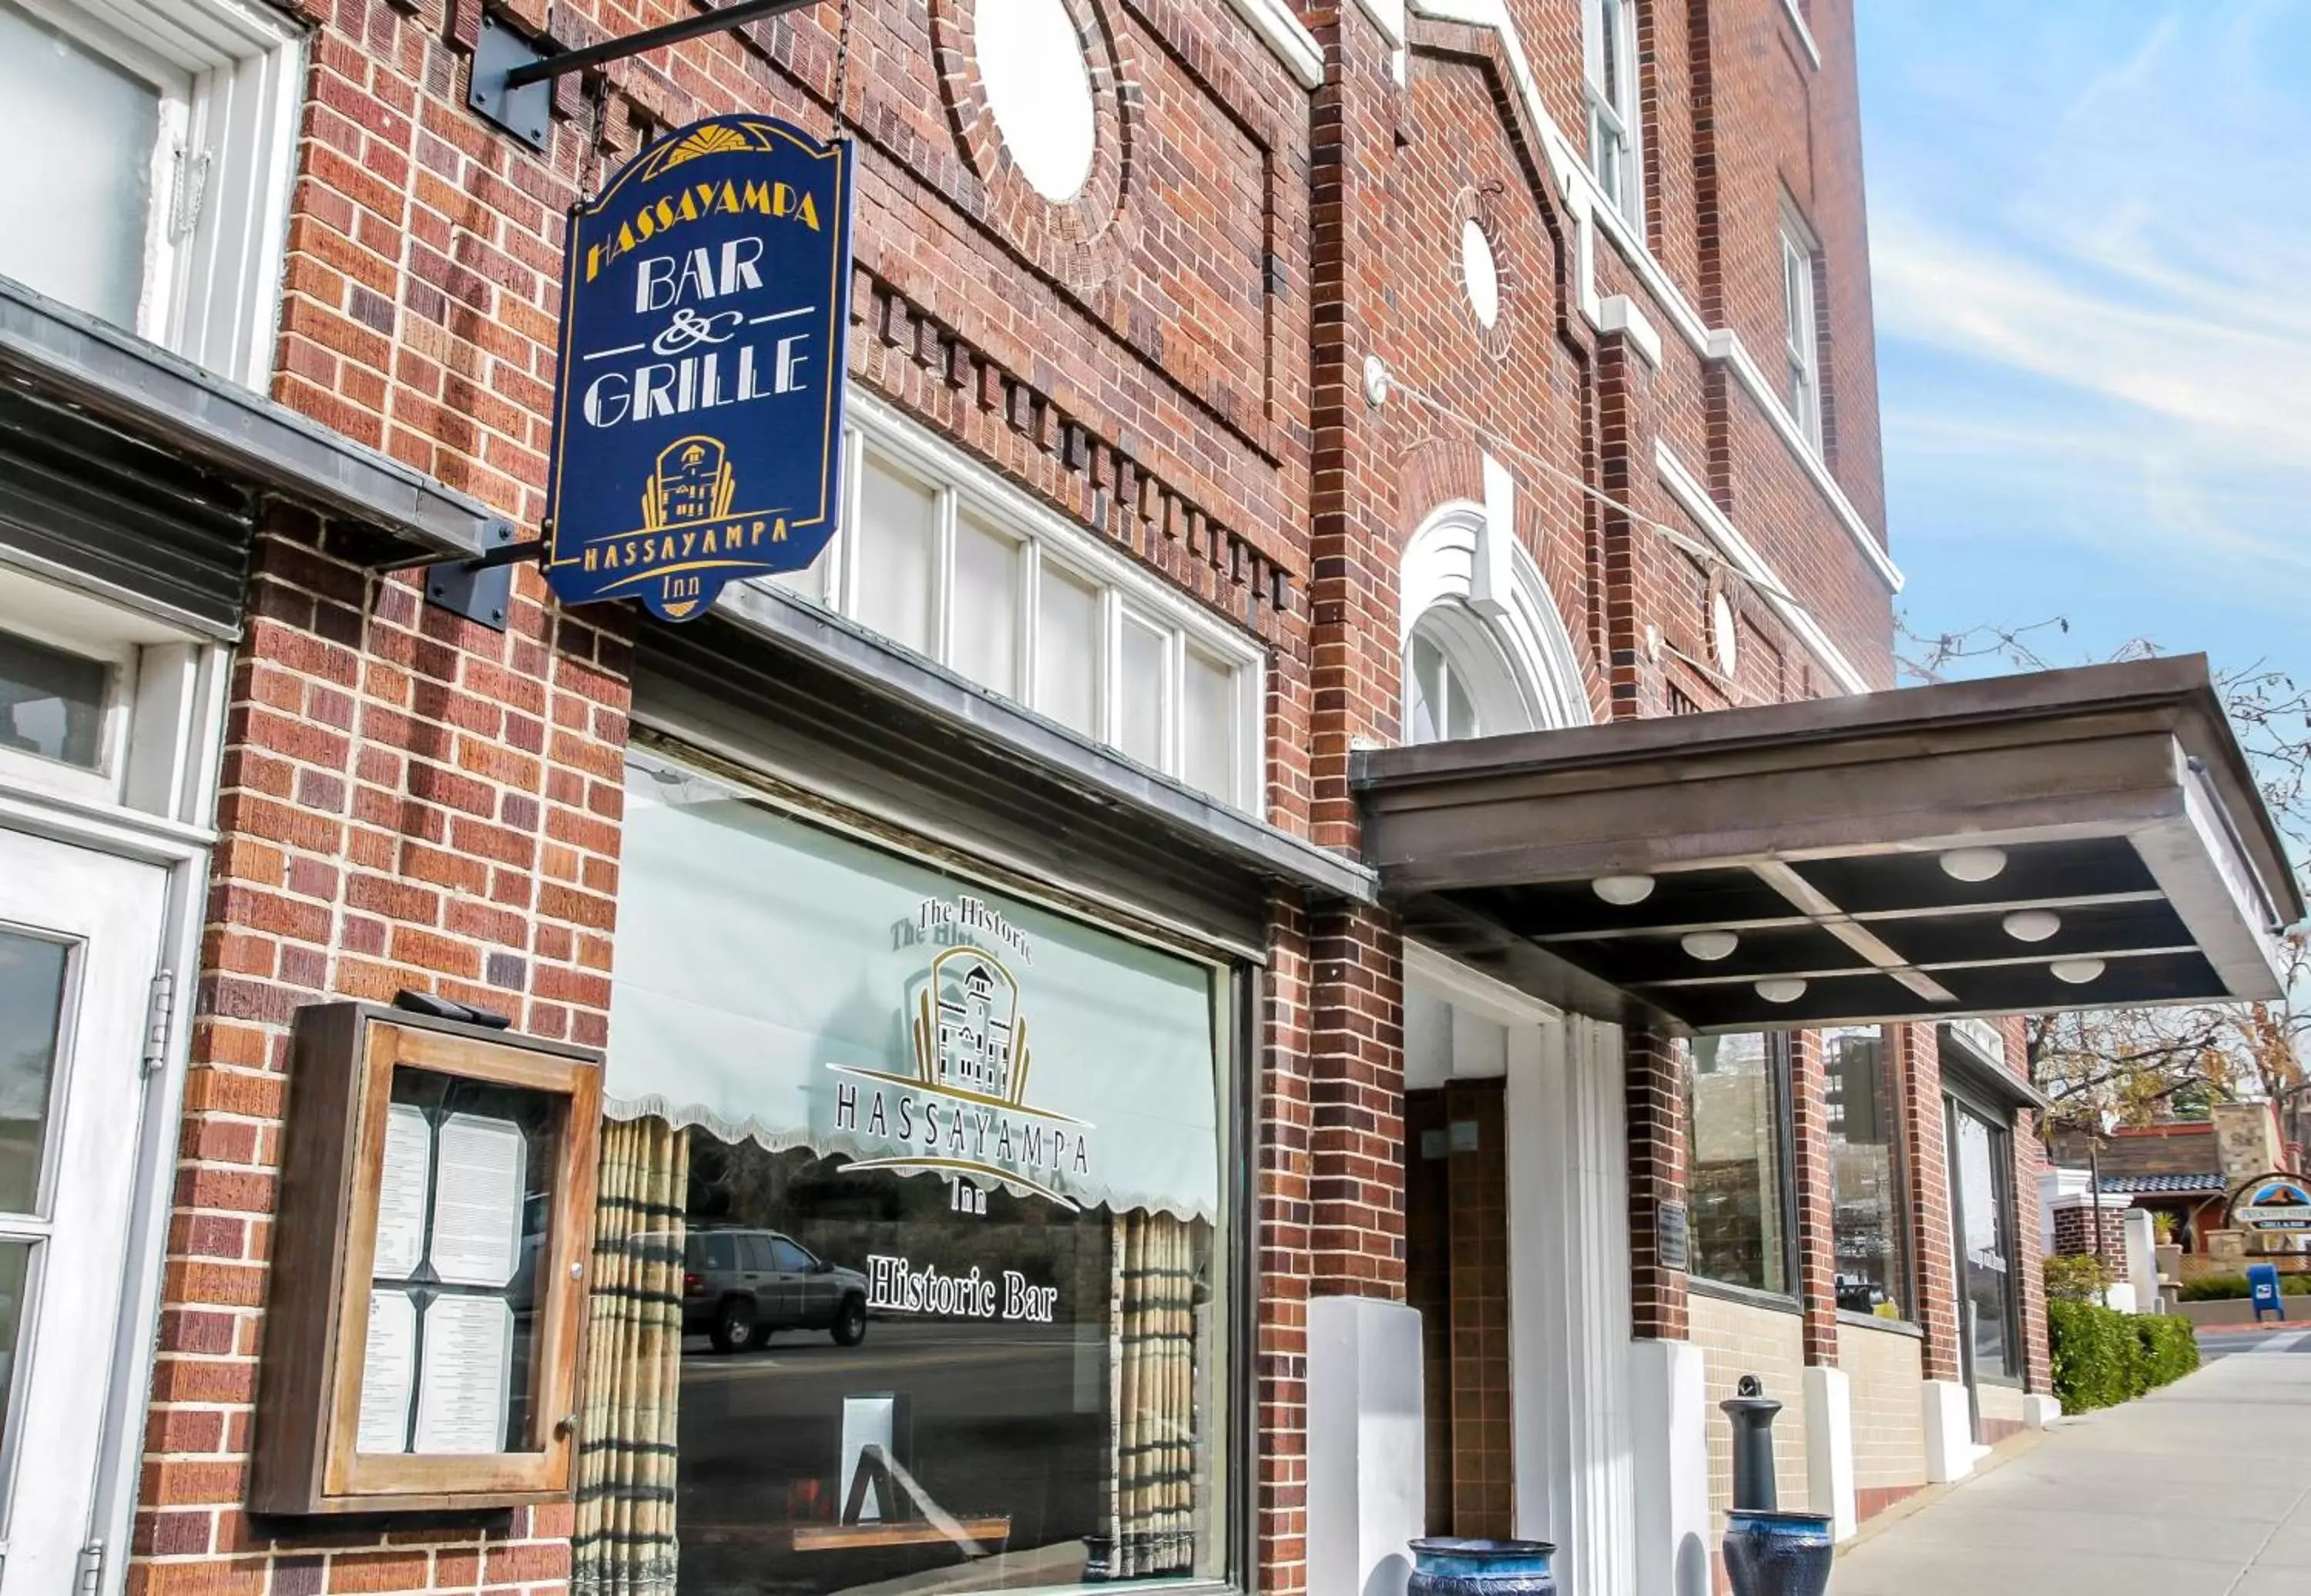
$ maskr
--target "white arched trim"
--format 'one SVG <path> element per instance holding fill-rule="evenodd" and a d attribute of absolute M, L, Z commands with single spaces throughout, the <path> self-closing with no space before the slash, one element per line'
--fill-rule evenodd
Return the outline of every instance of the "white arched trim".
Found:
<path fill-rule="evenodd" d="M 1435 509 L 1404 549 L 1400 577 L 1400 658 L 1408 652 L 1414 628 L 1425 621 L 1471 671 L 1477 693 L 1480 724 L 1486 732 L 1586 725 L 1594 718 L 1572 639 L 1536 562 L 1518 540 L 1505 536 L 1506 593 L 1496 598 L 1479 592 L 1478 574 L 1492 534 L 1484 504 L 1455 500 Z M 1488 672 L 1480 661 L 1488 658 L 1499 667 Z"/>

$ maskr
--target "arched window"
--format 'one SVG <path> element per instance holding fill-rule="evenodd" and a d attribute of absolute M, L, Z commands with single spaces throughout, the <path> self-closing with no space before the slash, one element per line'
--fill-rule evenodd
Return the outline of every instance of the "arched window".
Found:
<path fill-rule="evenodd" d="M 1508 594 L 1481 606 L 1474 597 L 1476 567 L 1487 532 L 1483 506 L 1461 501 L 1439 508 L 1406 547 L 1400 588 L 1404 620 L 1402 737 L 1413 745 L 1588 722 L 1589 702 L 1569 637 L 1538 569 L 1522 545 L 1507 551 Z"/>

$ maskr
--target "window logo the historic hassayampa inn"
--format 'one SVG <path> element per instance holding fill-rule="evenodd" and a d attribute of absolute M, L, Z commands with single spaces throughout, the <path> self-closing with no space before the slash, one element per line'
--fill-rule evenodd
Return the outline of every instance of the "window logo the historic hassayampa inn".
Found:
<path fill-rule="evenodd" d="M 912 1075 L 836 1063 L 835 1128 L 894 1150 L 850 1163 L 847 1169 L 939 1173 L 956 1178 L 980 1176 L 1025 1188 L 1072 1210 L 1077 1204 L 1055 1188 L 1061 1179 L 1091 1175 L 1091 1123 L 1029 1104 L 1026 1095 L 1034 1060 L 1019 982 L 1003 958 L 980 942 L 999 943 L 1026 963 L 1033 959 L 1025 937 L 990 906 L 966 896 L 951 904 L 934 899 L 920 906 L 915 922 L 925 941 L 946 941 L 902 1001 L 914 1065 Z"/>

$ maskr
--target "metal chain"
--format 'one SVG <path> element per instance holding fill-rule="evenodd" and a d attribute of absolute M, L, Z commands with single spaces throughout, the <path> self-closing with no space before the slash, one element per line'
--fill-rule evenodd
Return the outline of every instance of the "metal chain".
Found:
<path fill-rule="evenodd" d="M 836 63 L 831 136 L 840 136 L 847 124 L 847 84 L 850 53 L 852 0 L 841 0 L 838 27 Z"/>
<path fill-rule="evenodd" d="M 602 148 L 606 137 L 608 109 L 611 90 L 607 74 L 603 74 L 596 77 L 594 92 L 590 98 L 592 113 L 586 150 L 581 163 L 579 187 L 581 202 L 589 202 L 594 198 L 600 170 Z"/>

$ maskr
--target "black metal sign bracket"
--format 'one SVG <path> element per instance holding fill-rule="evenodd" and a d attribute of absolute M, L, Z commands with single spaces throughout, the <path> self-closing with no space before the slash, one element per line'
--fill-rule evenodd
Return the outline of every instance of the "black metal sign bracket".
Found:
<path fill-rule="evenodd" d="M 485 524 L 482 537 L 486 549 L 479 556 L 462 554 L 431 554 L 388 563 L 376 568 L 384 572 L 422 568 L 425 571 L 425 601 L 493 630 L 505 631 L 510 615 L 512 565 L 542 556 L 547 547 L 545 539 L 517 541 L 517 529 L 510 521 L 493 519 Z"/>
<path fill-rule="evenodd" d="M 548 54 L 495 18 L 485 13 L 471 67 L 468 104 L 477 114 L 534 147 L 543 151 L 549 139 L 554 79 L 662 46 L 772 18 L 815 4 L 816 0 L 738 0 L 690 18 L 582 48 Z"/>

